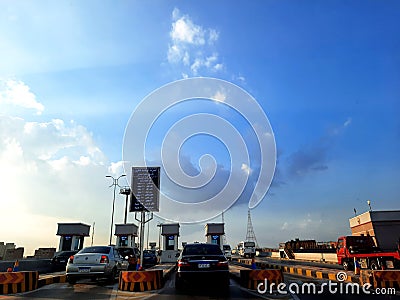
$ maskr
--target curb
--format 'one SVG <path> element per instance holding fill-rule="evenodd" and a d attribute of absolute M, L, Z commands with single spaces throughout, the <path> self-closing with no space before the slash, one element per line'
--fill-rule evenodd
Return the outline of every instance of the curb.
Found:
<path fill-rule="evenodd" d="M 65 283 L 66 281 L 66 275 L 50 275 L 43 278 L 39 278 L 38 283 L 38 288 L 43 287 L 43 286 L 55 283 Z"/>
<path fill-rule="evenodd" d="M 338 281 L 336 276 L 340 272 L 345 272 L 343 271 L 331 271 L 319 270 L 301 267 L 296 267 L 298 266 L 293 267 L 276 264 L 266 263 L 257 261 L 256 264 L 257 268 L 264 269 L 280 269 L 284 273 L 288 273 L 290 274 L 319 279 L 325 279 L 334 281 Z M 347 276 L 345 282 L 349 282 L 356 283 L 360 284 L 360 280 L 359 276 L 348 275 L 346 271 Z M 237 259 L 239 263 L 251 266 L 251 259 Z"/>

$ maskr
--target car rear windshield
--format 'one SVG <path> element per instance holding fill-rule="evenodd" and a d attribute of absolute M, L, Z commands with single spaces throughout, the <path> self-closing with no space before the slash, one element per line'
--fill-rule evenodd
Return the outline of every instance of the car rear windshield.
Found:
<path fill-rule="evenodd" d="M 78 253 L 94 253 L 109 254 L 111 249 L 110 247 L 102 246 L 97 246 L 93 247 L 89 247 L 85 248 Z"/>
<path fill-rule="evenodd" d="M 214 245 L 210 244 L 209 245 L 203 244 L 199 245 L 188 245 L 184 248 L 183 253 L 183 255 L 222 255 L 222 252 L 218 245 Z"/>

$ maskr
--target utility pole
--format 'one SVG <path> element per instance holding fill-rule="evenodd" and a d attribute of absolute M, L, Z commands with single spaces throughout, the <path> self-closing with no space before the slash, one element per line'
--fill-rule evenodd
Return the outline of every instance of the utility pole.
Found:
<path fill-rule="evenodd" d="M 91 242 L 91 246 L 93 246 L 94 236 L 95 226 L 95 222 L 93 222 L 92 233 Z"/>

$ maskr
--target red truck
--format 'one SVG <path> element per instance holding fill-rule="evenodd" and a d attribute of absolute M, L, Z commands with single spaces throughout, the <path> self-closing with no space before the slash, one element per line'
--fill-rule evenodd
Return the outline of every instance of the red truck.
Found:
<path fill-rule="evenodd" d="M 346 270 L 354 269 L 354 262 L 355 258 L 360 264 L 361 268 L 366 269 L 368 268 L 373 270 L 380 269 L 393 268 L 397 269 L 400 268 L 400 249 L 398 243 L 397 248 L 390 251 L 382 251 L 376 246 L 372 237 L 367 235 L 368 236 L 343 236 L 338 238 L 337 248 L 336 250 L 338 262 Z"/>

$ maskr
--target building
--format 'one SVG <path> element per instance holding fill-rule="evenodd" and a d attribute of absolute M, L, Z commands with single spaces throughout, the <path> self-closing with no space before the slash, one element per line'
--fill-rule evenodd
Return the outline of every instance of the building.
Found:
<path fill-rule="evenodd" d="M 14 243 L 8 243 L 0 242 L 0 260 L 5 260 L 6 258 L 6 254 L 8 250 L 12 250 L 16 247 Z"/>
<path fill-rule="evenodd" d="M 6 261 L 13 261 L 18 259 L 22 259 L 23 257 L 24 252 L 24 248 L 23 247 L 19 247 L 17 248 L 11 249 L 7 249 L 5 254 L 4 259 Z"/>

